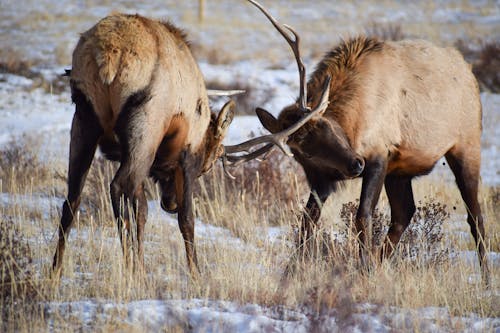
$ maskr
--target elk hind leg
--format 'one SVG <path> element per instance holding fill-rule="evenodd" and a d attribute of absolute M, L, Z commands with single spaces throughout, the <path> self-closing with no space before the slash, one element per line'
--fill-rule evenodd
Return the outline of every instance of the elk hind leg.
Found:
<path fill-rule="evenodd" d="M 139 255 L 139 263 L 143 263 L 143 231 L 147 215 L 147 203 L 144 191 L 144 182 L 148 176 L 154 157 L 157 139 L 157 131 L 149 127 L 156 122 L 147 118 L 149 113 L 144 112 L 150 97 L 146 91 L 141 91 L 129 97 L 125 104 L 114 128 L 122 148 L 120 166 L 110 186 L 110 192 L 113 210 L 117 223 L 118 231 L 126 264 L 130 262 L 129 252 L 131 243 L 135 247 L 133 254 Z M 138 225 L 135 231 L 131 225 L 132 221 Z M 127 232 L 124 232 L 124 224 Z"/>
<path fill-rule="evenodd" d="M 416 210 L 411 182 L 411 178 L 407 177 L 403 178 L 392 176 L 387 176 L 385 180 L 385 188 L 391 209 L 391 222 L 387 236 L 382 247 L 381 258 L 388 258 L 392 253 L 395 247 L 398 243 L 402 235 L 408 226 Z"/>
<path fill-rule="evenodd" d="M 472 151 L 463 152 L 457 149 L 449 151 L 445 156 L 448 163 L 455 176 L 457 185 L 459 189 L 467 210 L 467 221 L 470 227 L 471 233 L 475 241 L 482 273 L 483 281 L 489 284 L 489 273 L 485 245 L 485 232 L 483 219 L 478 199 L 478 190 L 480 173 L 480 155 L 478 149 L 476 154 Z"/>
<path fill-rule="evenodd" d="M 130 246 L 133 244 L 137 251 L 133 251 L 139 256 L 139 264 L 143 264 L 143 232 L 146 221 L 147 213 L 147 203 L 144 191 L 143 183 L 147 177 L 149 168 L 148 160 L 135 157 L 137 155 L 131 155 L 122 162 L 110 186 L 110 192 L 113 210 L 117 223 L 118 232 L 121 243 L 125 261 L 128 265 L 130 259 L 129 254 Z M 137 165 L 135 161 L 140 161 L 146 165 Z M 132 224 L 137 224 L 137 229 L 133 231 Z"/>
<path fill-rule="evenodd" d="M 71 130 L 70 150 L 68 174 L 68 195 L 63 205 L 62 215 L 58 229 L 59 231 L 59 237 L 57 246 L 53 261 L 53 271 L 57 274 L 61 273 L 62 258 L 64 253 L 66 240 L 73 222 L 75 213 L 79 207 L 81 194 L 88 171 L 91 165 L 98 141 L 102 134 L 102 129 L 91 104 L 80 90 L 72 88 L 72 99 L 76 106 L 76 110 L 73 118 Z"/>

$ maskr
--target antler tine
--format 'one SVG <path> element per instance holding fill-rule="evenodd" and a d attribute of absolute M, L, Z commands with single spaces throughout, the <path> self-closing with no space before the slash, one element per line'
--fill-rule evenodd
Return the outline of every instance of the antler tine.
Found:
<path fill-rule="evenodd" d="M 299 100 L 299 105 L 302 110 L 307 110 L 307 93 L 306 74 L 306 70 L 302 60 L 300 56 L 300 50 L 299 48 L 300 38 L 297 32 L 290 26 L 285 24 L 281 25 L 261 4 L 254 0 L 247 0 L 251 3 L 257 7 L 270 21 L 273 25 L 278 31 L 283 36 L 290 46 L 292 50 L 296 60 L 298 68 L 299 74 L 300 85 Z M 290 36 L 283 28 L 285 28 L 293 34 L 294 38 L 293 40 Z"/>
<path fill-rule="evenodd" d="M 287 156 L 294 156 L 286 144 L 287 139 L 301 127 L 314 117 L 324 112 L 328 105 L 329 92 L 330 88 L 331 77 L 329 75 L 325 81 L 319 104 L 310 112 L 293 125 L 285 130 L 272 134 L 257 137 L 236 145 L 226 146 L 223 148 L 225 149 L 224 156 L 230 159 L 235 159 L 239 160 L 246 156 L 250 157 L 244 161 L 246 161 L 255 158 L 268 151 L 273 144 L 278 146 Z M 267 143 L 269 144 L 249 154 L 241 156 L 231 156 L 227 155 L 249 150 L 250 148 L 263 143 Z"/>
<path fill-rule="evenodd" d="M 223 154 L 222 159 L 223 167 L 224 171 L 230 178 L 234 180 L 235 178 L 227 169 L 228 166 L 237 166 L 243 163 L 257 158 L 262 155 L 267 154 L 275 147 L 271 142 L 255 151 L 250 153 L 246 155 L 234 156 Z"/>
<path fill-rule="evenodd" d="M 232 96 L 244 93 L 247 91 L 243 90 L 221 90 L 211 89 L 207 89 L 207 94 L 209 97 L 214 96 Z"/>
<path fill-rule="evenodd" d="M 231 155 L 225 155 L 225 160 L 227 165 L 234 166 L 240 165 L 241 163 L 249 161 L 257 158 L 263 155 L 268 153 L 275 147 L 273 143 L 269 143 L 264 146 L 252 152 L 251 152 L 246 155 L 237 155 L 239 156 Z"/>

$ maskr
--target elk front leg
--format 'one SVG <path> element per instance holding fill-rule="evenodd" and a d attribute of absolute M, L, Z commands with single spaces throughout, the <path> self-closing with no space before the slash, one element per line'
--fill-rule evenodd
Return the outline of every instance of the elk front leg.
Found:
<path fill-rule="evenodd" d="M 378 201 L 385 177 L 387 168 L 387 161 L 384 159 L 377 159 L 366 163 L 365 170 L 363 176 L 362 187 L 359 207 L 357 212 L 355 224 L 360 246 L 359 252 L 362 265 L 366 267 L 368 266 L 368 257 L 373 250 L 372 245 L 372 215 L 375 207 Z"/>
<path fill-rule="evenodd" d="M 77 89 L 72 89 L 72 98 L 76 106 L 76 110 L 73 118 L 71 130 L 70 152 L 68 174 L 68 195 L 63 205 L 62 216 L 58 227 L 59 233 L 59 237 L 57 246 L 53 260 L 53 271 L 58 277 L 61 273 L 61 267 L 66 241 L 73 223 L 75 213 L 78 209 L 80 202 L 80 198 L 84 185 L 86 177 L 94 156 L 98 141 L 102 133 L 102 129 L 94 112 L 92 106 L 87 100 L 83 93 Z"/>
<path fill-rule="evenodd" d="M 381 259 L 387 258 L 392 254 L 402 235 L 410 223 L 416 209 L 412 190 L 411 177 L 403 177 L 387 176 L 385 180 L 385 188 L 391 210 L 391 222 L 387 236 L 382 246 Z"/>
<path fill-rule="evenodd" d="M 135 255 L 139 256 L 139 262 L 143 262 L 143 251 L 142 247 L 143 237 L 143 229 L 146 221 L 147 209 L 147 204 L 144 192 L 144 182 L 148 176 L 155 157 L 156 146 L 161 140 L 162 132 L 155 127 L 156 123 L 152 112 L 148 112 L 151 108 L 150 103 L 154 103 L 152 97 L 141 90 L 128 98 L 116 122 L 114 130 L 119 139 L 121 147 L 121 157 L 120 166 L 110 186 L 110 192 L 114 215 L 117 222 L 118 230 L 126 265 L 128 265 Z M 132 258 L 129 257 L 130 244 L 135 245 Z M 131 225 L 132 221 L 138 225 L 135 231 Z M 127 232 L 122 231 L 125 223 Z"/>
<path fill-rule="evenodd" d="M 303 256 L 310 251 L 311 244 L 315 237 L 315 233 L 318 227 L 318 222 L 321 214 L 321 210 L 323 205 L 328 197 L 328 194 L 322 193 L 319 194 L 316 189 L 312 189 L 307 203 L 301 219 L 301 225 L 299 233 L 298 248 L 301 252 Z"/>
<path fill-rule="evenodd" d="M 194 243 L 194 217 L 192 203 L 193 185 L 196 175 L 196 158 L 188 150 L 181 153 L 180 165 L 176 170 L 175 181 L 178 212 L 178 222 L 181 233 L 183 237 L 185 247 L 188 266 L 192 276 L 195 277 L 199 272 L 196 251 Z"/>

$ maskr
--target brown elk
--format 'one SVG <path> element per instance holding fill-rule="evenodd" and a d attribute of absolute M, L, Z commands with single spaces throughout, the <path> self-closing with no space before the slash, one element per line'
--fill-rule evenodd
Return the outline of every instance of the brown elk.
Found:
<path fill-rule="evenodd" d="M 143 182 L 149 176 L 159 183 L 162 192 L 161 205 L 166 212 L 178 212 L 178 222 L 184 241 L 188 265 L 192 274 L 197 272 L 197 259 L 194 243 L 194 219 L 192 209 L 193 182 L 201 174 L 209 170 L 218 157 L 233 163 L 253 159 L 269 148 L 243 156 L 233 154 L 259 143 L 277 144 L 284 149 L 287 136 L 297 129 L 300 124 L 285 132 L 254 139 L 242 145 L 223 147 L 222 141 L 233 116 L 234 102 L 227 102 L 217 116 L 210 112 L 206 87 L 201 72 L 191 53 L 185 34 L 170 23 L 153 20 L 136 15 L 114 14 L 103 19 L 89 30 L 83 33 L 73 53 L 72 70 L 68 71 L 75 112 L 72 122 L 68 177 L 68 196 L 64 203 L 59 229 L 59 239 L 53 262 L 53 270 L 60 275 L 65 243 L 80 201 L 81 194 L 87 174 L 98 145 L 106 158 L 120 162 L 120 166 L 110 186 L 111 201 L 118 228 L 123 251 L 126 259 L 131 243 L 137 246 L 132 255 L 137 255 L 139 267 L 143 267 L 143 241 L 147 212 L 147 205 Z M 320 106 L 326 107 L 327 95 Z M 132 221 L 136 223 L 136 230 L 132 228 Z"/>
<path fill-rule="evenodd" d="M 468 213 L 467 220 L 476 243 L 484 280 L 489 280 L 484 241 L 485 232 L 478 197 L 478 188 L 480 165 L 480 145 L 482 112 L 478 86 L 469 66 L 454 48 L 441 48 L 423 40 L 393 42 L 361 37 L 348 40 L 333 48 L 319 63 L 307 83 L 304 67 L 299 55 L 299 37 L 289 26 L 283 26 L 295 36 L 294 41 L 278 22 L 257 2 L 249 0 L 262 11 L 293 48 L 300 71 L 300 96 L 295 103 L 283 109 L 277 118 L 263 109 L 255 110 L 263 126 L 273 134 L 292 125 L 318 103 L 322 94 L 321 85 L 327 77 L 331 78 L 328 105 L 324 112 L 315 116 L 289 138 L 287 142 L 296 160 L 302 165 L 311 189 L 309 198 L 302 217 L 299 246 L 305 246 L 317 226 L 322 206 L 331 193 L 335 192 L 341 181 L 362 176 L 362 187 L 359 206 L 355 220 L 355 227 L 359 237 L 361 259 L 366 260 L 370 244 L 371 217 L 384 184 L 391 209 L 391 225 L 382 248 L 382 257 L 389 256 L 412 218 L 415 208 L 411 182 L 413 178 L 429 173 L 440 158 L 444 156 L 454 174 Z"/>

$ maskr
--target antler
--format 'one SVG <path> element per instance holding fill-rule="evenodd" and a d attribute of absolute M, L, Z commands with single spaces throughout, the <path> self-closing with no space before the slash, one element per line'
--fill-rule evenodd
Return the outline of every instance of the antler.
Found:
<path fill-rule="evenodd" d="M 323 113 L 328 106 L 328 102 L 331 77 L 327 77 L 324 84 L 319 104 L 312 110 L 307 106 L 307 91 L 306 72 L 305 67 L 300 56 L 299 44 L 300 38 L 293 28 L 287 25 L 282 25 L 271 15 L 267 11 L 261 4 L 254 0 L 247 0 L 262 11 L 262 12 L 271 22 L 289 44 L 294 54 L 298 67 L 300 83 L 299 108 L 304 111 L 305 116 L 292 126 L 282 131 L 273 134 L 257 137 L 236 145 L 228 146 L 224 146 L 224 152 L 222 156 L 223 164 L 225 172 L 232 178 L 234 178 L 227 170 L 227 166 L 235 166 L 247 161 L 249 161 L 270 152 L 277 145 L 287 156 L 294 156 L 286 144 L 289 137 L 315 116 Z M 260 145 L 266 143 L 266 145 L 249 153 L 250 148 Z M 249 152 L 247 155 L 228 155 L 240 152 Z M 285 29 L 292 33 L 293 39 Z"/>
<path fill-rule="evenodd" d="M 268 152 L 276 145 L 288 156 L 293 156 L 289 148 L 286 144 L 289 137 L 298 130 L 312 118 L 324 112 L 329 103 L 329 91 L 331 78 L 327 75 L 323 88 L 319 104 L 312 110 L 292 126 L 282 131 L 272 134 L 257 137 L 236 145 L 224 146 L 224 153 L 222 157 L 225 170 L 228 165 L 235 166 L 247 161 L 254 159 Z M 249 151 L 248 149 L 264 143 L 268 144 L 246 155 L 227 155 L 240 152 Z M 231 176 L 226 169 L 226 173 Z"/>
<path fill-rule="evenodd" d="M 283 36 L 290 46 L 292 50 L 296 60 L 298 67 L 300 84 L 299 103 L 300 108 L 307 111 L 307 93 L 306 74 L 306 70 L 304 65 L 300 56 L 300 52 L 299 47 L 300 37 L 292 27 L 286 24 L 282 25 L 264 8 L 261 4 L 254 0 L 247 0 L 251 3 L 257 7 L 270 21 L 273 25 L 278 31 Z M 291 37 L 285 29 L 292 33 L 294 40 Z"/>
<path fill-rule="evenodd" d="M 209 97 L 212 96 L 232 96 L 240 94 L 245 93 L 245 90 L 221 90 L 207 89 L 207 94 Z"/>

